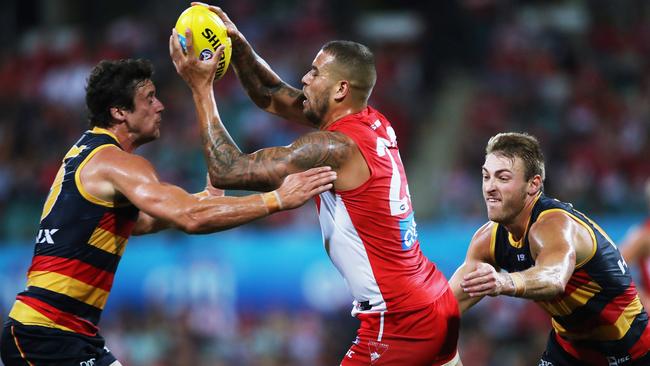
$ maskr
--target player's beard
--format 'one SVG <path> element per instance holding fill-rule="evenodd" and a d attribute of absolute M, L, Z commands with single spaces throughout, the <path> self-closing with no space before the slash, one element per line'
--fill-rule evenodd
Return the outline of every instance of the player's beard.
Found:
<path fill-rule="evenodd" d="M 305 116 L 309 121 L 318 126 L 322 125 L 324 116 L 325 116 L 329 109 L 329 95 L 324 92 L 317 96 L 313 96 L 308 100 L 307 107 L 303 112 Z"/>
<path fill-rule="evenodd" d="M 492 212 L 488 212 L 488 217 L 491 221 L 506 225 L 511 223 L 524 208 L 527 194 L 525 188 L 520 192 L 512 193 L 518 197 L 508 196 L 501 196 L 501 205 L 500 209 Z"/>

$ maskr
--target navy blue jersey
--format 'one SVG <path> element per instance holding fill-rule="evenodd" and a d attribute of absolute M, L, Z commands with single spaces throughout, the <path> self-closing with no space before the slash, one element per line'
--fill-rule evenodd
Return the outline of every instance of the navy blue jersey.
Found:
<path fill-rule="evenodd" d="M 552 326 L 559 337 L 564 341 L 563 346 L 570 347 L 572 341 L 607 354 L 619 354 L 633 350 L 647 327 L 648 317 L 641 304 L 627 266 L 614 243 L 597 224 L 567 203 L 540 194 L 536 200 L 524 235 L 521 240 L 515 241 L 507 230 L 501 225 L 497 224 L 493 226 L 491 241 L 491 253 L 496 264 L 509 272 L 522 271 L 534 266 L 535 262 L 531 254 L 528 238 L 528 230 L 543 215 L 553 212 L 562 212 L 584 227 L 590 233 L 593 243 L 593 249 L 590 255 L 576 266 L 563 293 L 553 299 L 545 301 L 537 301 L 552 317 Z M 639 356 L 647 352 L 647 348 L 642 352 Z"/>
<path fill-rule="evenodd" d="M 56 176 L 44 206 L 35 246 L 33 259 L 27 275 L 27 290 L 19 294 L 9 316 L 22 324 L 49 327 L 91 336 L 97 334 L 97 324 L 112 286 L 114 275 L 138 215 L 138 209 L 127 202 L 108 202 L 93 196 L 84 190 L 80 182 L 80 171 L 96 152 L 108 147 L 120 147 L 116 137 L 105 129 L 95 128 L 85 132 L 76 144 L 68 151 Z"/>

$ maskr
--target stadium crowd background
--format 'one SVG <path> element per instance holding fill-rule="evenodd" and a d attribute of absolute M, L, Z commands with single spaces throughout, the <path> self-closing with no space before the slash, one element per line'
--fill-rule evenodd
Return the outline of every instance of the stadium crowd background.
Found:
<path fill-rule="evenodd" d="M 547 159 L 546 191 L 597 218 L 624 217 L 630 226 L 644 214 L 643 184 L 650 174 L 650 3 L 642 0 L 543 1 L 485 0 L 432 1 L 225 0 L 219 2 L 261 55 L 286 80 L 297 86 L 320 46 L 329 39 L 352 39 L 368 44 L 376 53 L 379 81 L 370 102 L 393 122 L 408 173 L 420 226 L 456 220 L 478 223 L 486 216 L 480 188 L 480 170 L 488 137 L 500 131 L 525 131 L 540 137 Z M 176 17 L 189 3 L 174 1 L 11 0 L 3 3 L 0 29 L 0 247 L 32 246 L 42 205 L 62 156 L 87 126 L 84 105 L 84 81 L 95 62 L 105 58 L 143 57 L 154 61 L 159 98 L 165 105 L 161 139 L 138 151 L 152 160 L 164 180 L 176 183 L 190 191 L 199 191 L 205 183 L 205 170 L 190 92 L 174 71 L 168 55 L 167 41 Z M 353 339 L 356 326 L 347 305 L 324 313 L 309 309 L 280 308 L 262 312 L 225 311 L 228 321 L 212 326 L 204 321 L 206 312 L 225 312 L 217 308 L 182 308 L 169 311 L 164 306 L 149 304 L 144 311 L 123 307 L 105 315 L 102 329 L 109 346 L 125 365 L 336 365 Z M 466 365 L 531 365 L 537 360 L 547 338 L 548 320 L 533 304 L 503 298 L 486 302 L 465 317 L 460 349 Z M 244 152 L 289 142 L 305 130 L 258 111 L 242 91 L 232 71 L 216 85 L 218 106 L 229 130 Z M 313 204 L 257 222 L 242 230 L 294 230 L 305 227 L 318 230 Z M 445 256 L 445 245 L 436 246 L 434 262 Z M 171 232 L 172 241 L 183 242 L 183 236 Z M 8 312 L 6 301 L 0 307 L 3 318 Z M 118 275 L 116 281 L 130 281 Z"/>

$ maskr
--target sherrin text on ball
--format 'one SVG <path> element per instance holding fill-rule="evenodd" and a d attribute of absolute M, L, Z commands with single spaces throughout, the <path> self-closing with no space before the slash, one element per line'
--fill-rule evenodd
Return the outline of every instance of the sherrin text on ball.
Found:
<path fill-rule="evenodd" d="M 188 8 L 180 14 L 175 26 L 183 50 L 187 52 L 185 32 L 188 27 L 192 34 L 194 54 L 201 60 L 207 60 L 213 57 L 216 50 L 219 46 L 223 44 L 225 48 L 221 56 L 215 78 L 218 79 L 224 75 L 228 68 L 230 61 L 232 52 L 231 41 L 227 34 L 227 30 L 222 20 L 205 6 L 196 5 Z"/>

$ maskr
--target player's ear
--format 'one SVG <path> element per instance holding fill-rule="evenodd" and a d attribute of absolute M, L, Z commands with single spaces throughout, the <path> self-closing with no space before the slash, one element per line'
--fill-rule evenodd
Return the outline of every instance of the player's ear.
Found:
<path fill-rule="evenodd" d="M 333 96 L 336 101 L 340 101 L 344 99 L 350 92 L 350 83 L 346 80 L 342 80 L 337 83 L 337 87 L 335 91 Z"/>
<path fill-rule="evenodd" d="M 114 107 L 110 107 L 110 109 L 109 110 L 112 118 L 119 121 L 124 121 L 126 120 L 126 116 L 124 111 L 122 108 Z"/>
<path fill-rule="evenodd" d="M 535 195 L 541 190 L 542 186 L 542 180 L 541 176 L 537 173 L 530 181 L 528 187 L 528 191 L 527 193 L 532 196 Z"/>

